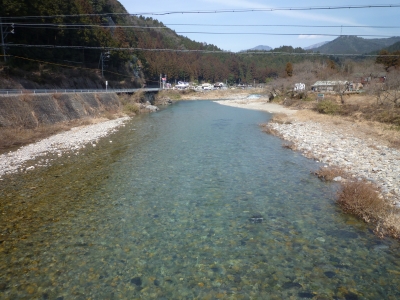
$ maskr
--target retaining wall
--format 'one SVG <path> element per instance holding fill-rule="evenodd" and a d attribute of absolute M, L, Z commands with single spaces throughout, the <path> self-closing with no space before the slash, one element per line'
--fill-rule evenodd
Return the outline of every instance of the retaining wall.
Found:
<path fill-rule="evenodd" d="M 121 106 L 118 96 L 112 93 L 99 94 L 91 93 L 84 93 L 80 94 L 44 94 L 40 95 L 26 94 L 15 96 L 0 96 L 0 127 L 15 127 L 34 128 L 41 124 L 46 125 L 88 117 L 95 117 L 105 112 L 115 113 L 119 111 Z"/>

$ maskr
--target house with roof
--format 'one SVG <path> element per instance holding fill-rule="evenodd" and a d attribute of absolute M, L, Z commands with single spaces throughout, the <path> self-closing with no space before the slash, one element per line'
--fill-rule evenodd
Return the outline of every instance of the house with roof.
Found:
<path fill-rule="evenodd" d="M 311 86 L 312 91 L 319 92 L 332 92 L 338 90 L 349 90 L 350 86 L 350 82 L 346 81 L 318 81 Z"/>

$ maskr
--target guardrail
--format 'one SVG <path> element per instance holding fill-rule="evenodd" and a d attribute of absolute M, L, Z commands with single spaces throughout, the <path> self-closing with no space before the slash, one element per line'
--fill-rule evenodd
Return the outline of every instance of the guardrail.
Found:
<path fill-rule="evenodd" d="M 55 94 L 76 93 L 134 93 L 139 91 L 150 92 L 156 92 L 160 90 L 159 88 L 143 88 L 141 89 L 6 89 L 0 90 L 0 95 L 4 96 L 5 95 L 31 94 Z"/>

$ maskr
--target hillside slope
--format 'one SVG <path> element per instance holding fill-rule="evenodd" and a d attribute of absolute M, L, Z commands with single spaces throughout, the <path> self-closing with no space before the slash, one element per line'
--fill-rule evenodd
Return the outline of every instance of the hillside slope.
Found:
<path fill-rule="evenodd" d="M 395 43 L 400 41 L 400 37 L 395 37 L 380 39 L 365 39 L 360 37 L 350 36 L 340 36 L 334 40 L 323 45 L 317 48 L 313 49 L 316 52 L 324 53 L 329 54 L 363 54 L 373 52 L 389 46 Z"/>

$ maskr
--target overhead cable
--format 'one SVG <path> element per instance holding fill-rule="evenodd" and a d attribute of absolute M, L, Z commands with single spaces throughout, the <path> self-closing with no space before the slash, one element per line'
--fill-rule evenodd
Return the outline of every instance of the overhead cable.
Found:
<path fill-rule="evenodd" d="M 281 7 L 259 8 L 233 9 L 202 10 L 180 11 L 149 12 L 125 13 L 115 13 L 93 14 L 77 14 L 61 15 L 39 16 L 19 16 L 9 17 L 5 16 L 4 19 L 15 19 L 44 18 L 72 17 L 79 17 L 102 16 L 129 16 L 152 15 L 157 15 L 188 14 L 210 14 L 233 13 L 263 12 L 288 11 L 300 11 L 323 10 L 334 10 L 351 9 L 392 8 L 399 8 L 400 4 L 372 4 L 370 5 L 359 5 L 337 6 L 321 6 L 299 7 Z"/>
<path fill-rule="evenodd" d="M 27 28 L 31 27 L 36 28 L 55 27 L 63 29 L 71 27 L 81 29 L 86 27 L 105 28 L 127 28 L 150 29 L 172 29 L 166 26 L 190 26 L 213 27 L 290 27 L 313 28 L 360 28 L 383 29 L 393 29 L 400 28 L 400 26 L 385 26 L 351 25 L 311 25 L 289 24 L 261 24 L 257 25 L 249 24 L 195 24 L 188 23 L 184 24 L 165 24 L 165 26 L 154 26 L 132 25 L 114 25 L 92 24 L 61 23 L 12 23 L 8 22 L 6 23 L 0 23 L 0 25 L 10 26 L 12 24 L 16 27 L 20 27 Z"/>
<path fill-rule="evenodd" d="M 292 52 L 261 51 L 248 51 L 238 52 L 215 50 L 197 50 L 175 49 L 171 49 L 165 48 L 161 49 L 149 48 L 119 47 L 98 47 L 76 46 L 69 46 L 47 45 L 18 44 L 8 44 L 9 47 L 39 48 L 56 49 L 64 48 L 65 49 L 85 49 L 92 50 L 115 51 L 138 51 L 161 52 L 190 53 L 197 53 L 230 54 L 236 54 L 240 55 L 253 54 L 278 55 L 289 55 L 300 56 L 304 55 L 311 56 L 338 56 L 361 57 L 377 57 L 382 55 L 376 54 L 343 54 L 306 52 L 302 53 Z M 400 55 L 392 54 L 387 55 L 383 55 L 386 57 L 400 57 Z"/>

